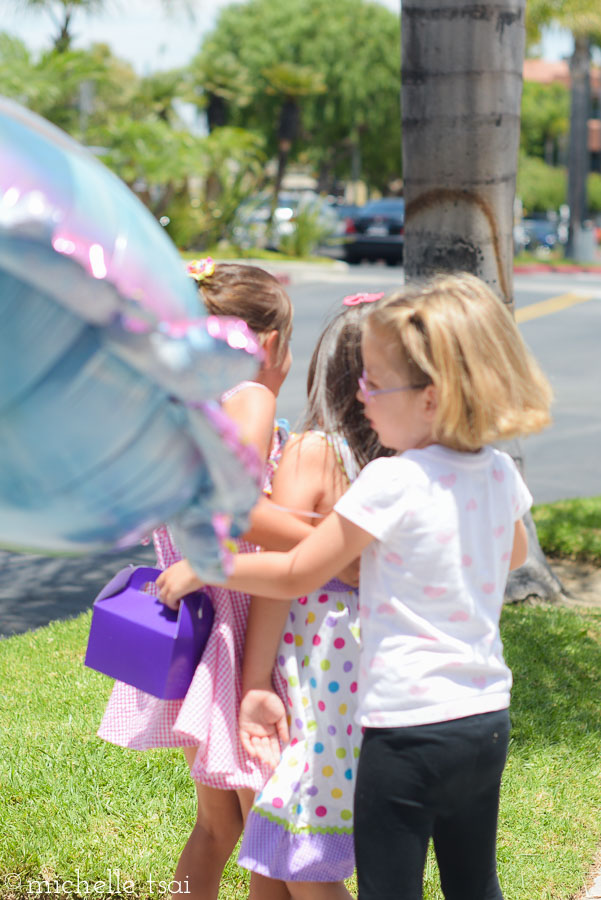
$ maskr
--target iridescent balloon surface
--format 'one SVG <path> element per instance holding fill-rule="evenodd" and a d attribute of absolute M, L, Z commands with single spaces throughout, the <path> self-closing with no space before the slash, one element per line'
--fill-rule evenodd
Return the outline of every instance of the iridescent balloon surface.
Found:
<path fill-rule="evenodd" d="M 7 100 L 0 98 L 0 547 L 38 552 L 81 553 L 128 546 L 163 521 L 174 520 L 183 550 L 199 571 L 209 571 L 218 552 L 211 522 L 216 513 L 227 513 L 240 525 L 257 496 L 257 474 L 242 466 L 233 440 L 220 438 L 202 411 L 202 404 L 257 371 L 260 347 L 243 321 L 204 317 L 196 287 L 167 235 L 138 199 L 94 157 L 49 123 Z"/>

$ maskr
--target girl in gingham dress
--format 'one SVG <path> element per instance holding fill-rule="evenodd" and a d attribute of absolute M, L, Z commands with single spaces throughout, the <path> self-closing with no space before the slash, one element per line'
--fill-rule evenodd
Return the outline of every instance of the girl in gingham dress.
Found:
<path fill-rule="evenodd" d="M 182 746 L 198 791 L 198 819 L 180 858 L 173 880 L 186 885 L 188 900 L 217 898 L 222 870 L 235 845 L 255 791 L 260 790 L 270 769 L 249 758 L 240 745 L 237 722 L 241 691 L 241 665 L 250 596 L 216 587 L 211 593 L 215 616 L 211 633 L 186 697 L 182 700 L 160 700 L 121 682 L 116 682 L 98 733 L 105 741 L 140 750 L 156 747 Z M 266 463 L 264 489 L 267 493 L 283 446 L 283 433 L 274 423 L 276 397 L 291 364 L 289 341 L 292 323 L 292 308 L 288 296 L 276 279 L 256 266 L 216 265 L 209 259 L 189 266 L 189 272 L 198 280 L 201 294 L 209 314 L 234 316 L 244 319 L 261 339 L 265 357 L 254 382 L 244 382 L 222 396 L 222 409 L 238 425 L 241 441 L 254 445 Z M 245 537 L 278 548 L 293 546 L 310 528 L 278 510 L 270 510 L 268 501 L 257 506 L 258 513 L 251 516 L 251 528 Z M 164 569 L 180 561 L 180 566 L 186 566 L 165 525 L 153 533 L 158 565 Z M 255 878 L 250 895 L 259 890 L 262 900 L 286 900 L 289 895 L 283 884 Z M 238 552 L 251 552 L 257 549 L 255 543 L 239 540 Z"/>

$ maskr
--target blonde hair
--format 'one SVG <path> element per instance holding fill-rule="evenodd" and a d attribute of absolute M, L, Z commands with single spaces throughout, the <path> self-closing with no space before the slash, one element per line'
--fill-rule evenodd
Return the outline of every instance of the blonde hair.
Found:
<path fill-rule="evenodd" d="M 243 319 L 261 340 L 274 330 L 278 332 L 277 353 L 277 363 L 282 361 L 291 335 L 293 313 L 290 299 L 280 283 L 274 276 L 257 266 L 234 264 L 216 264 L 213 272 L 203 278 L 199 283 L 199 290 L 208 313 L 212 315 L 225 316 L 233 316 Z"/>
<path fill-rule="evenodd" d="M 549 383 L 526 346 L 508 309 L 484 282 L 470 274 L 438 276 L 419 286 L 398 292 L 379 303 L 370 314 L 367 325 L 389 343 L 398 363 L 405 369 L 412 385 L 434 384 L 437 392 L 437 409 L 433 425 L 433 437 L 436 442 L 460 451 L 474 451 L 487 444 L 539 431 L 550 423 L 549 409 L 552 395 Z"/>

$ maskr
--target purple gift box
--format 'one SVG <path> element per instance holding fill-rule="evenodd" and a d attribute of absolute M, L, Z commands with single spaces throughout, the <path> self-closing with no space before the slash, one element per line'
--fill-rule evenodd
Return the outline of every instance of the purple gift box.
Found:
<path fill-rule="evenodd" d="M 172 610 L 159 601 L 156 596 L 142 589 L 149 583 L 154 583 L 162 570 L 154 568 L 130 566 L 117 573 L 95 599 L 85 661 L 85 665 L 162 699 L 179 699 L 185 696 L 209 635 L 213 619 L 213 609 L 209 596 L 203 592 L 196 592 L 183 598 L 178 611 Z"/>

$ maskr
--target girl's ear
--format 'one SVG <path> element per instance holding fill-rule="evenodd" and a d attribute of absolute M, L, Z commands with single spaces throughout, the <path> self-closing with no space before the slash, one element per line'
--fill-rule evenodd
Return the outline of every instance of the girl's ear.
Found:
<path fill-rule="evenodd" d="M 277 362 L 278 350 L 279 349 L 278 344 L 279 334 L 278 330 L 272 330 L 267 335 L 262 342 L 262 346 L 265 356 L 263 367 L 269 369 L 275 367 Z"/>
<path fill-rule="evenodd" d="M 438 406 L 438 394 L 435 385 L 429 384 L 423 391 L 422 397 L 423 399 L 423 408 L 426 415 L 431 419 L 435 418 Z"/>

